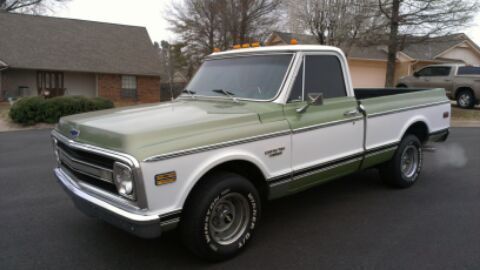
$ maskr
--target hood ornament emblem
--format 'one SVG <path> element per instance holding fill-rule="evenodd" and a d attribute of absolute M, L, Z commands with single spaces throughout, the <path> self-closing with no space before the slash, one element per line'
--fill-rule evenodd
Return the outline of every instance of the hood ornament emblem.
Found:
<path fill-rule="evenodd" d="M 80 134 L 80 131 L 74 128 L 73 127 L 70 131 L 70 135 L 71 135 L 73 139 L 78 138 Z"/>

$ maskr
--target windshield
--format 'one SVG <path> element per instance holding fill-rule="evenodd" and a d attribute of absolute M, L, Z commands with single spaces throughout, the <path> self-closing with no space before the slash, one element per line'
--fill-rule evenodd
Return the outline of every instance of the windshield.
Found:
<path fill-rule="evenodd" d="M 247 56 L 224 59 L 211 59 L 204 62 L 184 91 L 187 95 L 216 96 L 225 96 L 235 98 L 243 98 L 261 100 L 269 100 L 275 97 L 282 83 L 293 55 L 291 54 L 281 54 L 277 55 L 263 55 Z"/>

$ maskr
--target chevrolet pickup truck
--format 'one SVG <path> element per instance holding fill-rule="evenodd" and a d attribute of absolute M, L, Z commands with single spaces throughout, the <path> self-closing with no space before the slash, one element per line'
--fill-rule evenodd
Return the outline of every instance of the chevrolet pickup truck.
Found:
<path fill-rule="evenodd" d="M 140 237 L 151 238 L 160 236 L 163 232 L 177 227 L 186 246 L 197 255 L 209 260 L 224 260 L 241 252 L 252 238 L 261 218 L 262 206 L 269 200 L 296 193 L 328 181 L 369 168 L 378 168 L 384 181 L 393 187 L 404 188 L 411 186 L 419 179 L 423 157 L 422 146 L 429 141 L 443 141 L 447 138 L 450 120 L 450 104 L 443 89 L 353 89 L 346 58 L 340 49 L 324 46 L 289 45 L 231 50 L 209 54 L 183 93 L 175 101 L 86 113 L 62 118 L 52 133 L 55 156 L 58 164 L 54 172 L 60 184 L 82 212 L 101 219 Z"/>
<path fill-rule="evenodd" d="M 468 66 L 461 64 L 441 64 L 435 65 L 427 66 L 416 72 L 411 76 L 401 77 L 396 87 L 421 88 L 444 88 L 449 98 L 457 101 L 458 106 L 462 108 L 470 109 L 480 102 L 480 67 Z"/>

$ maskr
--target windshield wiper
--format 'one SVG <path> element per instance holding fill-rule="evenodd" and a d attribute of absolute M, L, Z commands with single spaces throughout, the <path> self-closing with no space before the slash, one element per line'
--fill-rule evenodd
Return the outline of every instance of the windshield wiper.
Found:
<path fill-rule="evenodd" d="M 224 89 L 213 89 L 212 92 L 219 93 L 229 97 L 233 99 L 232 100 L 235 102 L 238 102 L 237 98 L 234 97 L 235 94 L 231 92 Z"/>
<path fill-rule="evenodd" d="M 192 100 L 193 99 L 195 94 L 196 94 L 196 92 L 191 90 L 185 89 L 181 91 L 183 92 L 181 93 L 185 93 L 191 96 Z"/>

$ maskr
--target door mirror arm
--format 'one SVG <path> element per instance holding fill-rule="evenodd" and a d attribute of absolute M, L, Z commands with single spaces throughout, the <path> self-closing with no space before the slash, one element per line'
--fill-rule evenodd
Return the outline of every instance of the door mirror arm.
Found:
<path fill-rule="evenodd" d="M 309 99 L 306 104 L 301 107 L 296 109 L 297 114 L 298 113 L 302 113 L 306 111 L 309 107 L 313 105 L 316 106 L 323 105 L 323 93 L 312 93 L 308 94 L 308 96 Z"/>

